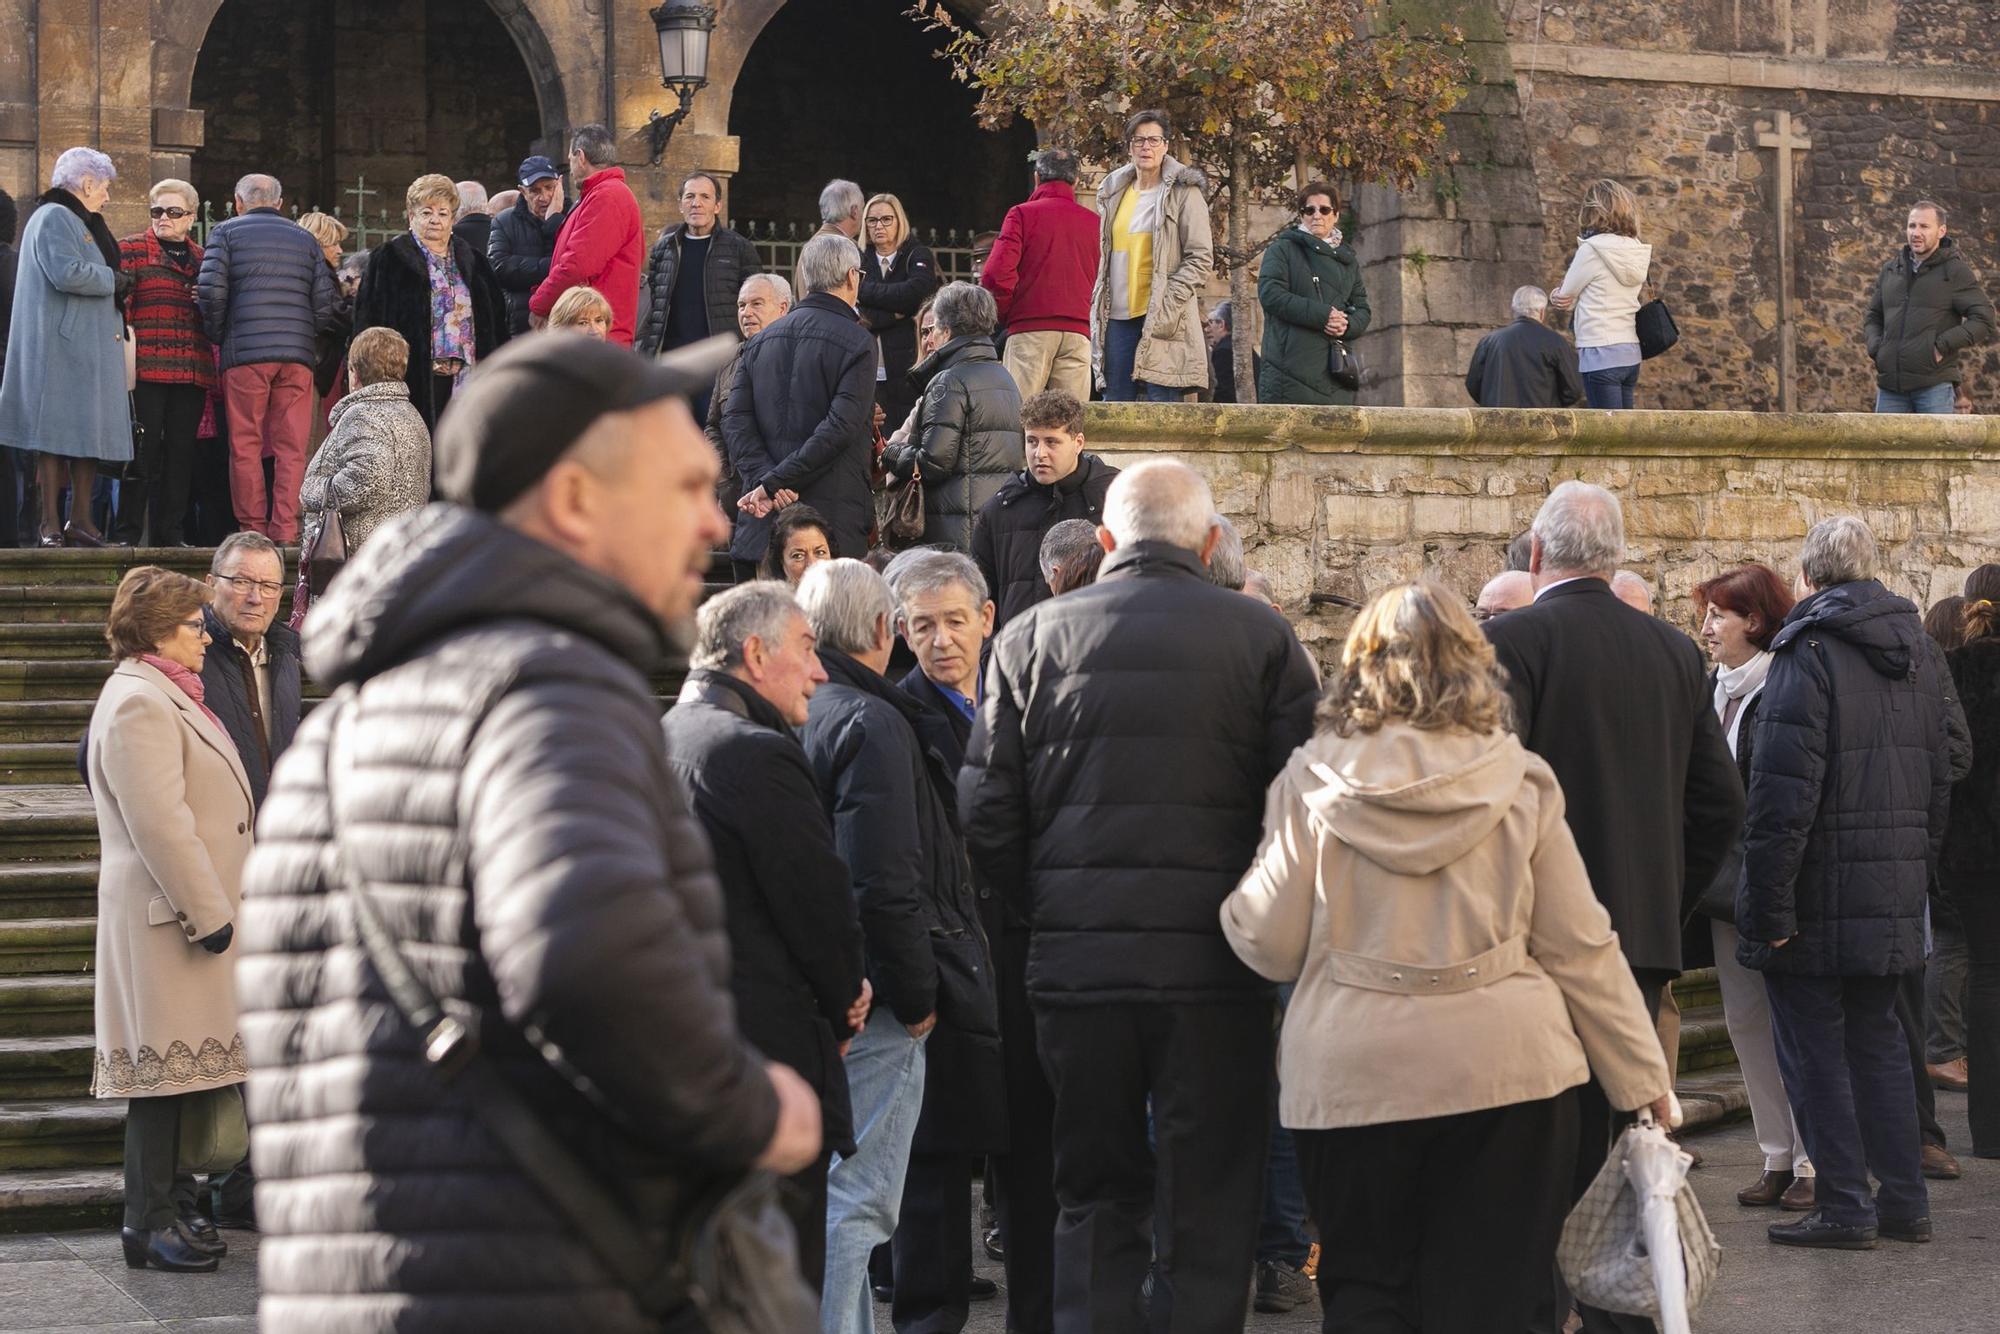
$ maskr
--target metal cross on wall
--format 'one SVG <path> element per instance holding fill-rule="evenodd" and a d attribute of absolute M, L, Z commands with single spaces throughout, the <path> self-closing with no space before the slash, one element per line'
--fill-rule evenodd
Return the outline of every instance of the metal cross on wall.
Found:
<path fill-rule="evenodd" d="M 1789 111 L 1779 110 L 1771 121 L 1757 121 L 1757 147 L 1776 150 L 1775 196 L 1772 202 L 1776 220 L 1777 256 L 1779 275 L 1778 298 L 1779 362 L 1779 410 L 1786 412 L 1796 411 L 1796 331 L 1793 294 L 1792 227 L 1794 168 L 1793 153 L 1811 149 L 1813 143 L 1803 130 L 1795 126 Z"/>

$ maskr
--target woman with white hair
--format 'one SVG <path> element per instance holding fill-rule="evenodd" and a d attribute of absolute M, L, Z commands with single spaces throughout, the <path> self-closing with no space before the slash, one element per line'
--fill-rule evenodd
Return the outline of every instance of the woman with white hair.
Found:
<path fill-rule="evenodd" d="M 123 463 L 133 456 L 124 301 L 132 280 L 121 272 L 120 244 L 101 215 L 117 173 L 108 155 L 78 146 L 56 159 L 49 190 L 41 196 L 23 234 L 4 378 L 0 380 L 0 444 L 39 453 L 42 546 L 103 546 L 104 538 L 90 519 L 90 500 L 99 462 Z M 59 512 L 66 461 L 72 501 L 67 525 Z"/>
<path fill-rule="evenodd" d="M 182 546 L 198 431 L 209 392 L 217 382 L 215 352 L 206 335 L 194 288 L 205 252 L 190 234 L 200 205 L 195 186 L 170 177 L 155 183 L 149 193 L 149 227 L 121 241 L 122 269 L 133 281 L 125 309 L 136 346 L 137 379 L 131 404 L 140 429 L 134 444 L 135 461 L 121 484 L 112 538 L 121 545 Z"/>
<path fill-rule="evenodd" d="M 1026 464 L 1019 389 L 997 354 L 992 338 L 997 322 L 997 308 L 991 293 L 973 283 L 955 282 L 938 291 L 929 308 L 942 343 L 911 370 L 910 379 L 923 393 L 908 440 L 884 450 L 883 465 L 897 477 L 920 476 L 924 487 L 925 530 L 921 542 L 969 552 L 974 520 L 983 506 Z"/>

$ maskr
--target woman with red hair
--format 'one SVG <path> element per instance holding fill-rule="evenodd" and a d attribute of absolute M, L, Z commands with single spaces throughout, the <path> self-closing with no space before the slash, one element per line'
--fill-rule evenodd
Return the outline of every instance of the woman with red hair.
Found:
<path fill-rule="evenodd" d="M 1734 907 L 1742 866 L 1740 840 L 1697 907 L 1709 918 L 1726 1024 L 1743 1073 L 1755 1131 L 1764 1159 L 1760 1178 L 1737 1193 L 1741 1205 L 1805 1211 L 1815 1207 L 1815 1175 L 1779 1072 L 1764 977 L 1738 962 Z M 1757 704 L 1771 660 L 1768 649 L 1795 601 L 1782 579 L 1767 566 L 1750 562 L 1700 584 L 1694 590 L 1701 635 L 1717 668 L 1711 677 L 1717 714 L 1747 789 Z"/>

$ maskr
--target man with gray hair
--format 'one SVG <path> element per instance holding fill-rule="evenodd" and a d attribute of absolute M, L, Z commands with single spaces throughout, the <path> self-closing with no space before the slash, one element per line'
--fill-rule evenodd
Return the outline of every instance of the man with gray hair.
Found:
<path fill-rule="evenodd" d="M 1007 330 L 1003 361 L 1024 400 L 1047 389 L 1062 389 L 1081 401 L 1090 395 L 1089 304 L 1098 263 L 1099 223 L 1095 214 L 1075 201 L 1078 158 L 1068 149 L 1053 147 L 1034 155 L 1034 188 L 1028 200 L 1009 209 L 979 275 L 979 283 L 994 295 L 999 325 Z"/>
<path fill-rule="evenodd" d="M 207 337 L 220 351 L 221 385 L 229 440 L 231 498 L 239 527 L 287 544 L 299 539 L 298 498 L 305 467 L 312 415 L 313 369 L 318 359 L 318 336 L 335 325 L 339 302 L 334 276 L 317 241 L 281 212 L 282 187 L 274 177 L 251 173 L 235 186 L 235 214 L 210 231 L 195 288 Z M 267 448 L 273 458 L 273 483 L 267 493 L 263 461 Z"/>
<path fill-rule="evenodd" d="M 856 244 L 843 235 L 821 234 L 802 246 L 799 265 L 806 293 L 779 322 L 745 343 L 721 425 L 728 460 L 743 490 L 730 551 L 739 573 L 760 563 L 768 546 L 772 517 L 783 505 L 804 501 L 826 517 L 835 555 L 857 558 L 865 554 L 873 513 L 870 471 L 876 341 L 859 322 L 856 309 L 862 260 Z"/>
<path fill-rule="evenodd" d="M 1541 287 L 1523 286 L 1514 291 L 1511 303 L 1513 323 L 1482 338 L 1476 345 L 1465 380 L 1467 392 L 1475 404 L 1484 407 L 1533 408 L 1566 408 L 1585 401 L 1576 350 L 1569 340 L 1545 325 L 1548 295 Z"/>
<path fill-rule="evenodd" d="M 815 637 L 787 584 L 764 580 L 734 588 L 705 602 L 698 612 L 689 676 L 663 724 L 671 765 L 684 782 L 712 848 L 725 902 L 737 1022 L 757 1050 L 799 1072 L 820 1098 L 825 1141 L 819 1160 L 792 1176 L 784 1200 L 798 1236 L 801 1271 L 816 1290 L 823 1281 L 829 1156 L 856 1152 L 842 1054 L 867 1017 L 872 993 L 863 973 L 861 928 L 833 831 L 796 731 L 807 722 L 809 700 L 827 676 L 815 652 Z"/>
<path fill-rule="evenodd" d="M 862 228 L 862 215 L 865 203 L 864 193 L 854 181 L 836 178 L 823 187 L 819 197 L 819 207 L 821 226 L 816 235 L 838 234 L 858 243 Z"/>
<path fill-rule="evenodd" d="M 1817 1175 L 1815 1211 L 1767 1229 L 1770 1241 L 1795 1246 L 1869 1250 L 1879 1236 L 1908 1243 L 1931 1240 L 1911 1056 L 1895 1009 L 1899 980 L 1922 967 L 1926 948 L 1926 898 L 1951 803 L 1947 691 L 1914 605 L 1878 582 L 1875 537 L 1859 518 L 1838 515 L 1813 525 L 1802 545 L 1797 603 L 1770 646 L 1771 662 L 1759 706 L 1736 915 L 1740 961 L 1765 973 L 1780 1069 Z"/>
<path fill-rule="evenodd" d="M 1101 560 L 1103 551 L 1098 538 L 1098 525 L 1088 519 L 1066 519 L 1055 524 L 1042 539 L 1038 561 L 1042 577 L 1053 593 L 1062 584 L 1064 572 L 1074 570 L 1077 562 L 1090 559 L 1093 551 L 1097 552 L 1096 559 Z"/>
<path fill-rule="evenodd" d="M 981 877 L 1030 927 L 1025 982 L 1054 1096 L 1055 1188 L 1062 1220 L 1055 1237 L 1056 1332 L 1135 1330 L 1134 1295 L 1154 1267 L 1151 1322 L 1156 1329 L 1241 1329 L 1261 1207 L 1266 1141 L 1273 1116 L 1273 990 L 1237 959 L 1220 932 L 1219 906 L 1253 862 L 1261 838 L 1265 789 L 1311 731 L 1317 683 L 1291 628 L 1252 599 L 1209 584 L 1205 567 L 1220 539 L 1209 485 L 1183 462 L 1153 458 L 1121 473 L 1107 493 L 1101 540 L 1108 553 L 1094 585 L 1036 605 L 1010 622 L 994 647 L 959 793 L 966 840 Z M 1157 1145 L 1147 1143 L 1148 1105 Z"/>
<path fill-rule="evenodd" d="M 1247 579 L 1247 565 L 1242 537 L 1232 522 L 1218 511 L 1211 515 L 1211 525 L 1218 534 L 1217 542 L 1207 561 L 1207 578 L 1216 586 L 1241 592 Z"/>
<path fill-rule="evenodd" d="M 874 1319 L 866 1269 L 871 1251 L 896 1233 L 912 1146 L 926 1099 L 926 1040 L 941 1021 L 959 1030 L 947 1049 L 958 1054 L 964 1038 L 998 1036 L 990 971 L 961 839 L 950 812 L 955 772 L 920 730 L 927 722 L 923 707 L 885 677 L 894 638 L 894 599 L 884 577 L 855 559 L 837 559 L 812 566 L 797 590 L 829 680 L 813 694 L 802 739 L 834 828 L 835 845 L 847 864 L 875 995 L 886 1010 L 855 1039 L 845 1059 L 857 1136 L 856 1151 L 835 1159 L 829 1175 L 827 1262 L 821 1321 L 825 1334 L 870 1334 Z M 947 1283 L 953 1272 L 911 1277 Z M 970 1247 L 969 1224 L 956 1244 Z"/>
<path fill-rule="evenodd" d="M 1599 486 L 1567 480 L 1555 488 L 1532 522 L 1529 571 L 1537 592 L 1532 605 L 1486 621 L 1484 629 L 1508 678 L 1516 729 L 1526 747 L 1549 762 L 1566 797 L 1568 826 L 1655 1021 L 1664 990 L 1680 972 L 1683 911 L 1710 884 L 1742 823 L 1742 784 L 1721 732 L 1702 658 L 1688 635 L 1619 601 L 1609 584 L 1626 552 L 1622 513 L 1616 497 Z M 1579 1141 L 1574 1192 L 1579 1197 L 1606 1159 L 1617 1111 L 1595 1080 L 1580 1090 Z M 1553 1281 L 1532 1328 L 1554 1334 L 1568 1313 L 1568 1295 Z M 1586 1331 L 1641 1329 L 1632 1319 L 1583 1306 Z"/>
<path fill-rule="evenodd" d="M 455 182 L 458 205 L 451 234 L 465 240 L 472 246 L 474 254 L 484 256 L 488 254 L 493 218 L 488 192 L 481 182 L 471 180 Z"/>
<path fill-rule="evenodd" d="M 621 167 L 616 164 L 616 142 L 604 125 L 585 125 L 572 134 L 569 167 L 577 198 L 559 232 L 547 274 L 528 300 L 533 328 L 544 325 L 557 300 L 572 287 L 590 286 L 610 303 L 613 315 L 608 341 L 632 347 L 637 324 L 641 275 L 646 253 L 641 210 Z"/>
<path fill-rule="evenodd" d="M 792 303 L 792 287 L 786 278 L 776 273 L 755 273 L 741 281 L 736 296 L 736 326 L 746 342 L 788 312 Z M 718 485 L 718 498 L 726 514 L 734 514 L 742 490 L 729 461 L 722 425 L 723 413 L 735 384 L 744 348 L 740 345 L 717 376 L 707 404 L 703 430 L 722 464 L 722 475 Z"/>

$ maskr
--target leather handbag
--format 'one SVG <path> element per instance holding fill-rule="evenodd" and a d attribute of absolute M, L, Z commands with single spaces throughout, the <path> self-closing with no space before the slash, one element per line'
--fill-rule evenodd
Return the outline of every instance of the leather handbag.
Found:
<path fill-rule="evenodd" d="M 1651 359 L 1671 349 L 1680 340 L 1680 333 L 1670 310 L 1664 300 L 1656 297 L 1640 307 L 1636 314 L 1635 321 L 1642 359 Z"/>
<path fill-rule="evenodd" d="M 1348 391 L 1359 390 L 1364 369 L 1361 360 L 1346 344 L 1343 338 L 1336 337 L 1331 339 L 1328 356 L 1328 369 L 1335 386 Z"/>
<path fill-rule="evenodd" d="M 1743 858 L 1741 840 L 1735 840 L 1720 869 L 1696 902 L 1695 912 L 1702 916 L 1727 923 L 1734 924 L 1736 895 L 1742 875 Z"/>
<path fill-rule="evenodd" d="M 185 1095 L 180 1112 L 177 1157 L 177 1172 L 206 1174 L 226 1172 L 242 1164 L 248 1156 L 249 1146 L 247 1119 L 240 1085 L 230 1085 Z"/>
<path fill-rule="evenodd" d="M 873 496 L 880 545 L 892 550 L 902 550 L 920 543 L 925 531 L 924 496 L 920 466 L 913 465 L 910 476 L 906 479 L 890 476 Z"/>
<path fill-rule="evenodd" d="M 338 508 L 330 508 L 325 511 L 301 553 L 300 566 L 309 594 L 314 597 L 322 596 L 347 561 L 347 548 L 342 520 Z"/>
<path fill-rule="evenodd" d="M 795 1233 L 780 1204 L 776 1176 L 756 1170 L 689 1182 L 662 1247 L 594 1175 L 589 1167 L 541 1123 L 535 1111 L 482 1051 L 477 1033 L 449 1013 L 410 966 L 374 903 L 372 892 L 340 847 L 332 776 L 354 690 L 348 686 L 330 703 L 340 709 L 328 747 L 326 777 L 334 877 L 345 892 L 366 956 L 421 1047 L 423 1057 L 444 1084 L 460 1088 L 475 1116 L 644 1312 L 663 1321 L 693 1309 L 708 1334 L 814 1334 L 819 1328 L 818 1304 L 799 1273 Z"/>

